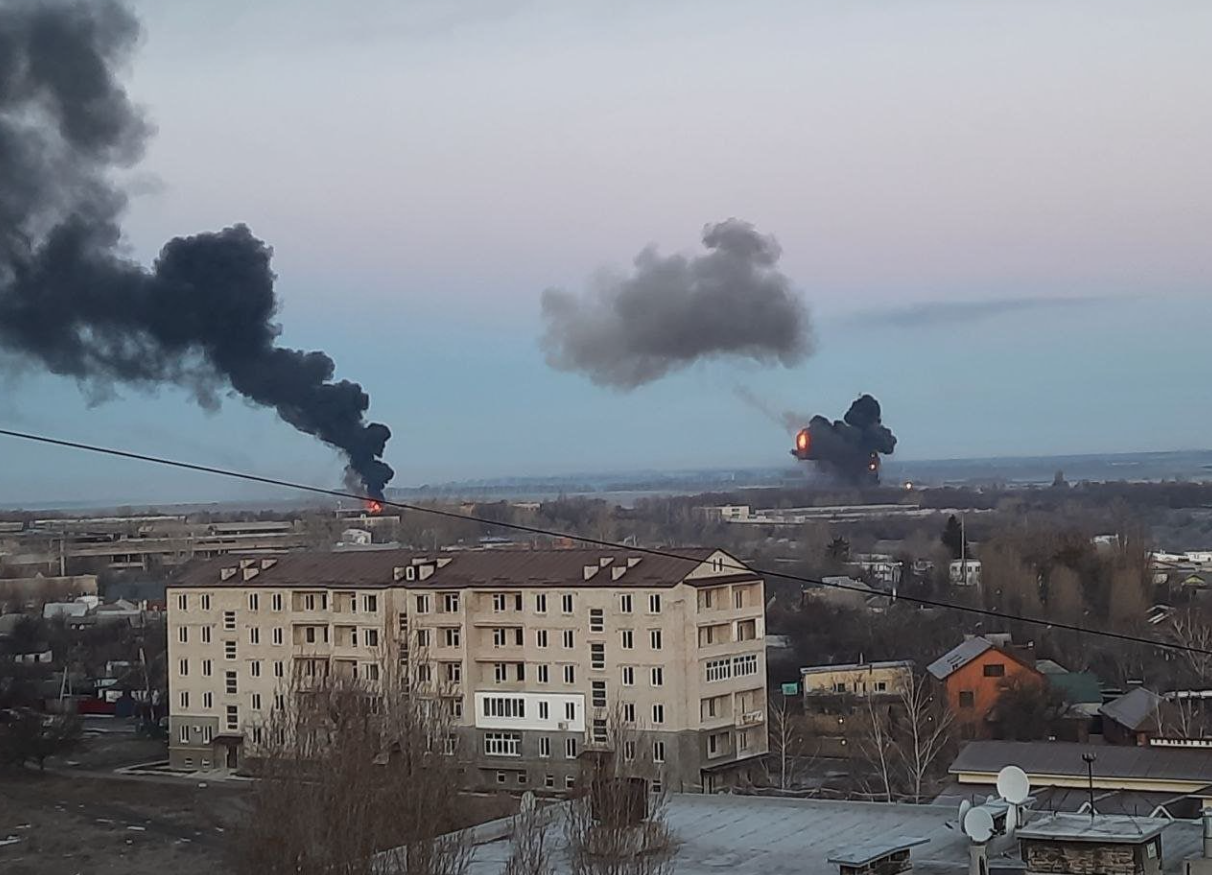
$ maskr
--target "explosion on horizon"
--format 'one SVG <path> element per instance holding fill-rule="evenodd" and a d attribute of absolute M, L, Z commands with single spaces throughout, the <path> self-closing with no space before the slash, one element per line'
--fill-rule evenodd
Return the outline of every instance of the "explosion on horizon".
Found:
<path fill-rule="evenodd" d="M 123 256 L 120 222 L 127 199 L 112 177 L 140 160 L 151 128 L 116 79 L 114 70 L 127 62 L 140 32 L 138 21 L 119 0 L 15 0 L 0 7 L 0 350 L 58 375 L 73 377 L 92 400 L 103 400 L 120 384 L 150 390 L 169 383 L 186 388 L 204 409 L 217 409 L 221 393 L 229 389 L 257 405 L 273 408 L 286 423 L 345 452 L 351 477 L 368 497 L 380 498 L 394 471 L 381 459 L 391 431 L 384 425 L 364 421 L 370 398 L 358 383 L 333 379 L 336 365 L 328 355 L 276 346 L 281 327 L 273 321 L 279 306 L 270 265 L 271 249 L 242 225 L 168 241 L 150 271 Z"/>
<path fill-rule="evenodd" d="M 812 417 L 807 426 L 797 432 L 791 454 L 801 461 L 813 461 L 845 480 L 854 483 L 878 483 L 882 456 L 894 453 L 897 440 L 891 430 L 882 424 L 880 404 L 870 394 L 863 394 L 852 403 L 843 420 L 833 421 L 819 415 Z"/>

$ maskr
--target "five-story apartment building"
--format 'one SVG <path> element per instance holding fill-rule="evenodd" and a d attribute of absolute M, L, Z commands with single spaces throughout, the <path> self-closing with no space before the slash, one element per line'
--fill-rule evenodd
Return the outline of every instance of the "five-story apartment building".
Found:
<path fill-rule="evenodd" d="M 413 688 L 445 703 L 468 786 L 560 790 L 573 786 L 586 756 L 604 753 L 641 764 L 669 790 L 711 790 L 735 781 L 767 751 L 763 581 L 734 558 L 716 549 L 679 550 L 677 558 L 614 550 L 488 550 L 428 555 L 404 550 L 223 558 L 195 567 L 169 589 L 170 760 L 182 768 L 233 768 L 258 744 L 274 708 L 284 708 L 293 678 L 342 675 L 376 683 L 393 671 L 407 672 Z"/>

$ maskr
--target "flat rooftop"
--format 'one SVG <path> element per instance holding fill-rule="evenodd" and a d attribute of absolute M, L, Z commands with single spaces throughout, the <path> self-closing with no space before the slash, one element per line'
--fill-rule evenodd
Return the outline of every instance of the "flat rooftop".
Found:
<path fill-rule="evenodd" d="M 1164 818 L 1133 817 L 1118 815 L 1100 815 L 1093 819 L 1087 814 L 1058 813 L 1046 815 L 1036 815 L 1029 824 L 1018 830 L 1018 838 L 1075 842 L 1141 844 L 1153 838 L 1175 822 Z"/>

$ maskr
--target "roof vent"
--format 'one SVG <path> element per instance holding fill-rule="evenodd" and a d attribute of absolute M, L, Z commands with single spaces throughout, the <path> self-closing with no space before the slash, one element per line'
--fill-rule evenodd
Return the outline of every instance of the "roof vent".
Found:
<path fill-rule="evenodd" d="M 627 568 L 633 568 L 640 562 L 642 557 L 636 556 L 632 556 L 627 558 Z"/>
<path fill-rule="evenodd" d="M 239 569 L 235 567 L 225 567 L 221 569 L 220 576 L 221 581 L 227 581 L 236 574 Z"/>
<path fill-rule="evenodd" d="M 604 556 L 599 559 L 599 566 L 604 567 L 608 566 L 612 561 L 612 557 L 608 556 Z"/>
<path fill-rule="evenodd" d="M 612 580 L 616 581 L 624 575 L 629 568 L 621 566 L 616 566 L 611 569 Z"/>
<path fill-rule="evenodd" d="M 405 567 L 401 566 L 395 566 L 393 569 L 393 581 L 398 582 L 404 578 L 405 572 Z"/>
<path fill-rule="evenodd" d="M 239 560 L 239 567 L 242 569 L 255 565 L 257 560 L 252 558 L 245 558 Z"/>
<path fill-rule="evenodd" d="M 583 568 L 583 579 L 587 581 L 594 577 L 599 570 L 599 566 L 593 565 L 585 565 Z"/>
<path fill-rule="evenodd" d="M 278 560 L 275 558 L 265 558 L 261 560 L 261 566 L 262 570 L 267 570 L 271 568 L 276 565 Z"/>
<path fill-rule="evenodd" d="M 436 560 L 436 567 L 440 569 L 444 567 L 452 562 L 452 557 L 438 557 Z"/>
<path fill-rule="evenodd" d="M 243 577 L 244 581 L 248 581 L 254 578 L 260 573 L 260 568 L 253 566 L 246 566 L 243 570 Z"/>
<path fill-rule="evenodd" d="M 424 564 L 430 561 L 427 557 L 423 556 L 413 557 L 411 560 L 411 564 L 414 566 Z"/>
<path fill-rule="evenodd" d="M 435 565 L 431 563 L 419 566 L 419 580 L 425 580 L 433 574 L 435 570 Z"/>

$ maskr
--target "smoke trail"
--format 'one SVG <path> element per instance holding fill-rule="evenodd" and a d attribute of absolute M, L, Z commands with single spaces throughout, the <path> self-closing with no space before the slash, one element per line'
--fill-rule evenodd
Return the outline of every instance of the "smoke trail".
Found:
<path fill-rule="evenodd" d="M 735 219 L 705 226 L 702 239 L 708 253 L 689 257 L 681 255 L 661 256 L 652 245 L 638 253 L 632 275 L 608 282 L 580 297 L 554 288 L 544 292 L 540 303 L 546 326 L 540 342 L 552 367 L 586 374 L 595 384 L 630 390 L 702 359 L 725 355 L 745 357 L 766 364 L 796 365 L 812 353 L 812 332 L 806 305 L 776 266 L 781 250 L 773 237 L 760 235 L 751 224 Z"/>
<path fill-rule="evenodd" d="M 357 383 L 333 380 L 334 362 L 326 354 L 277 347 L 276 299 L 270 249 L 242 225 L 167 242 L 150 272 L 121 256 L 119 220 L 127 199 L 111 181 L 114 170 L 133 165 L 141 156 L 150 128 L 114 76 L 115 67 L 127 60 L 140 31 L 135 17 L 115 0 L 9 1 L 0 11 L 0 347 L 59 375 L 73 377 L 93 398 L 104 398 L 117 383 L 150 389 L 170 382 L 187 388 L 204 408 L 214 409 L 227 386 L 259 405 L 274 408 L 285 422 L 344 451 L 368 495 L 379 497 L 393 472 L 380 458 L 391 432 L 383 425 L 363 421 L 370 399 Z"/>
<path fill-rule="evenodd" d="M 791 410 L 777 411 L 775 407 L 767 400 L 759 396 L 746 386 L 737 383 L 733 390 L 735 395 L 744 403 L 761 413 L 771 421 L 783 428 L 790 434 L 795 434 L 808 420 L 810 416 Z"/>

